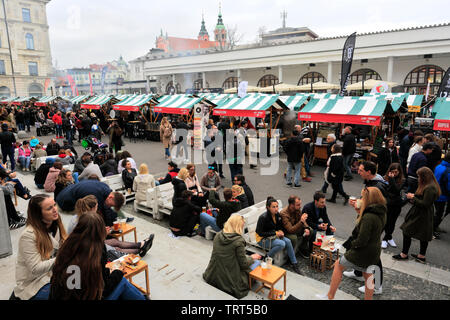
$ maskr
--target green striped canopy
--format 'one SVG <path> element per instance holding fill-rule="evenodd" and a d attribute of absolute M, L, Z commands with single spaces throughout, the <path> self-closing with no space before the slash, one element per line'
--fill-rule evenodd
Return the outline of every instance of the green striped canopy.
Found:
<path fill-rule="evenodd" d="M 181 95 L 169 95 L 158 98 L 158 105 L 154 107 L 154 111 L 156 112 L 172 114 L 180 114 L 184 115 L 189 114 L 194 105 L 201 102 L 204 98 L 197 98 L 190 95 L 185 95 L 179 94 Z"/>
<path fill-rule="evenodd" d="M 78 95 L 80 96 L 76 96 L 64 98 L 67 101 L 73 104 L 77 104 L 84 100 L 88 99 L 91 96 L 87 95 Z"/>
<path fill-rule="evenodd" d="M 117 95 L 114 97 L 120 101 L 127 99 L 127 98 L 137 96 L 136 94 L 124 94 L 120 95 Z"/>
<path fill-rule="evenodd" d="M 433 108 L 433 113 L 436 112 L 435 116 L 434 125 L 433 129 L 435 130 L 450 131 L 450 98 L 437 98 L 435 104 Z"/>
<path fill-rule="evenodd" d="M 20 97 L 9 97 L 11 98 L 2 99 L 0 102 L 0 103 L 5 104 L 7 104 L 14 101 Z"/>
<path fill-rule="evenodd" d="M 81 104 L 81 108 L 84 109 L 100 109 L 101 106 L 109 102 L 113 97 L 114 96 L 103 95 L 99 95 L 101 96 L 97 96 L 93 97 L 87 101 L 85 103 Z"/>
<path fill-rule="evenodd" d="M 151 101 L 155 104 L 159 102 L 154 98 L 154 95 L 150 94 L 146 95 L 142 95 L 130 96 L 116 104 L 112 105 L 114 110 L 123 111 L 139 111 L 139 107 Z"/>
<path fill-rule="evenodd" d="M 404 100 L 407 100 L 410 95 L 409 93 L 376 93 L 374 94 L 366 93 L 365 92 L 364 97 L 374 97 L 378 99 L 384 99 L 388 101 L 390 101 L 393 111 L 396 112 L 401 106 Z"/>
<path fill-rule="evenodd" d="M 387 103 L 387 101 L 383 99 L 375 99 L 367 97 L 342 97 L 338 99 L 312 99 L 299 113 L 299 120 L 304 121 L 330 122 L 333 123 L 345 123 L 367 125 L 379 125 L 381 120 L 381 116 L 385 110 Z"/>
<path fill-rule="evenodd" d="M 294 96 L 280 96 L 279 98 L 290 110 L 295 111 L 300 111 L 300 109 L 307 100 L 309 98 L 310 94 L 297 94 Z"/>
<path fill-rule="evenodd" d="M 55 96 L 43 96 L 34 104 L 37 106 L 44 106 L 53 101 L 57 99 L 59 97 Z"/>
<path fill-rule="evenodd" d="M 264 118 L 268 109 L 273 106 L 277 109 L 282 110 L 288 110 L 287 106 L 279 98 L 279 94 L 267 95 L 263 94 L 255 95 L 250 95 L 250 94 L 243 98 L 235 97 L 228 100 L 220 104 L 214 109 L 213 114 L 220 116 L 232 116 L 251 117 Z"/>

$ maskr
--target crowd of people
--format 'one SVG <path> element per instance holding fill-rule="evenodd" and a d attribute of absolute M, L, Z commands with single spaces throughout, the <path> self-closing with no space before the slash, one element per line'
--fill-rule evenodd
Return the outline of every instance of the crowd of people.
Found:
<path fill-rule="evenodd" d="M 228 160 L 232 185 L 225 188 L 222 164 L 211 163 L 205 172 L 198 172 L 195 164 L 187 163 L 183 168 L 173 161 L 168 162 L 167 174 L 159 179 L 152 175 L 146 163 L 137 164 L 130 153 L 123 149 L 123 125 L 117 121 L 108 122 L 102 113 L 90 114 L 84 110 L 66 114 L 50 109 L 30 113 L 30 124 L 36 123 L 37 136 L 19 143 L 10 129 L 24 130 L 27 123 L 21 119 L 23 110 L 11 109 L 6 117 L 11 125 L 3 124 L 0 139 L 2 155 L 0 178 L 11 229 L 25 228 L 20 238 L 16 270 L 16 284 L 11 299 L 146 299 L 123 276 L 121 270 L 108 270 L 105 263 L 130 252 L 144 257 L 153 244 L 154 234 L 139 242 L 122 242 L 111 236 L 111 227 L 118 218 L 125 218 L 121 209 L 125 201 L 122 193 L 113 191 L 100 179 L 120 173 L 126 190 L 135 193 L 135 202 L 145 202 L 147 189 L 170 183 L 174 191 L 169 227 L 175 237 L 205 235 L 208 226 L 216 232 L 211 258 L 203 277 L 206 282 L 238 298 L 248 294 L 248 273 L 259 265 L 264 257 L 258 254 L 246 256 L 245 220 L 237 212 L 255 204 L 255 197 L 245 178 L 239 157 L 248 156 L 248 143 L 245 139 L 245 131 L 252 127 L 249 121 L 233 123 L 222 119 L 216 124 L 212 120 L 208 125 L 217 135 L 232 127 L 243 134 L 232 142 L 235 150 L 244 145 L 245 154 L 234 153 L 233 158 Z M 255 240 L 271 259 L 281 250 L 285 250 L 291 267 L 297 274 L 303 274 L 297 257 L 309 258 L 318 233 L 334 236 L 336 230 L 327 213 L 327 202 L 336 204 L 338 193 L 356 212 L 355 226 L 344 246 L 347 252 L 335 262 L 329 292 L 319 298 L 333 299 L 343 276 L 366 282 L 359 290 L 370 300 L 374 294 L 382 294 L 383 268 L 380 257 L 382 249 L 398 247 L 392 236 L 402 209 L 407 203 L 411 205 L 400 228 L 403 234 L 402 250 L 392 258 L 400 261 L 408 259 L 412 238 L 420 241 L 420 253 L 410 255 L 418 262 L 425 263 L 429 242 L 440 237 L 439 225 L 450 210 L 450 152 L 442 159 L 442 151 L 432 134 L 425 135 L 421 132 L 398 132 L 399 149 L 394 139 L 387 139 L 375 161 L 360 161 L 357 172 L 364 181 L 359 199 L 352 199 L 344 190 L 344 183 L 353 179 L 352 167 L 355 161 L 356 139 L 349 125 L 338 143 L 334 133 L 327 136 L 328 154 L 323 185 L 303 207 L 300 195 L 289 195 L 285 208 L 280 208 L 277 199 L 269 196 L 266 201 L 266 210 L 257 220 Z M 309 156 L 312 137 L 310 131 L 297 125 L 290 136 L 282 144 L 287 156 L 286 185 L 301 188 L 300 181 L 311 182 L 314 176 L 310 170 Z M 34 180 L 37 188 L 54 195 L 42 194 L 32 195 L 16 176 L 15 168 L 17 163 L 24 173 L 36 166 L 36 159 L 52 155 L 35 172 Z M 109 136 L 109 150 L 78 155 L 72 143 L 78 135 L 78 142 L 93 137 L 100 141 L 103 135 Z M 169 152 L 173 142 L 173 126 L 164 117 L 159 130 L 166 160 L 174 159 Z M 67 267 L 77 264 L 88 276 L 82 278 L 82 289 L 72 290 L 67 289 Z M 49 118 L 55 124 L 56 138 L 46 145 L 39 142 L 40 130 Z M 15 193 L 29 202 L 27 216 L 16 211 L 12 199 Z M 61 220 L 60 212 L 70 212 L 74 215 L 66 227 Z M 373 286 L 370 279 L 373 265 L 381 280 Z M 214 140 L 214 134 L 205 138 L 205 146 Z M 329 185 L 333 191 L 330 199 L 326 196 Z M 72 164 L 73 171 L 63 167 Z M 60 146 L 57 139 L 64 139 Z"/>

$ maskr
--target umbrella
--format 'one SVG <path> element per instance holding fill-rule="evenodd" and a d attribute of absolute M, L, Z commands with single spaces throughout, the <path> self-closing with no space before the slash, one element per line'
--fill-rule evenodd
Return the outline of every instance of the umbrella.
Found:
<path fill-rule="evenodd" d="M 378 80 L 373 79 L 369 79 L 365 81 L 364 82 L 364 90 L 370 90 L 375 87 L 384 83 L 390 88 L 400 85 L 397 83 L 393 82 L 389 82 Z M 347 86 L 346 90 L 348 91 L 357 90 L 363 90 L 363 83 L 362 81 Z"/>
<path fill-rule="evenodd" d="M 319 81 L 312 84 L 306 84 L 299 87 L 300 89 L 299 88 L 300 91 L 323 90 L 329 90 L 340 89 L 340 86 L 335 84 Z"/>
<path fill-rule="evenodd" d="M 252 92 L 259 92 L 260 87 L 248 86 L 247 89 L 247 93 Z M 238 89 L 236 87 L 234 88 L 227 89 L 223 92 L 226 93 L 237 93 L 238 91 Z"/>
<path fill-rule="evenodd" d="M 300 86 L 293 85 L 291 84 L 279 83 L 279 84 L 262 88 L 259 89 L 259 92 L 274 92 L 274 87 L 275 87 L 275 92 L 285 92 L 300 91 Z"/>

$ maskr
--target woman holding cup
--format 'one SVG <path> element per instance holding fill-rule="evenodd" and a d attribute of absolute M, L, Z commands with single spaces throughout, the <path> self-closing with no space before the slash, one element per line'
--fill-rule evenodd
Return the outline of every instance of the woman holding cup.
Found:
<path fill-rule="evenodd" d="M 362 198 L 355 201 L 353 198 L 350 204 L 353 205 L 358 215 L 355 227 L 352 234 L 350 247 L 346 252 L 335 264 L 328 294 L 316 296 L 321 299 L 334 299 L 337 290 L 342 279 L 344 269 L 354 269 L 362 272 L 366 281 L 365 288 L 365 300 L 371 300 L 374 292 L 374 286 L 369 279 L 372 272 L 367 268 L 379 264 L 381 251 L 380 244 L 380 237 L 386 221 L 386 201 L 378 188 L 374 187 L 369 187 L 362 190 L 361 194 Z"/>

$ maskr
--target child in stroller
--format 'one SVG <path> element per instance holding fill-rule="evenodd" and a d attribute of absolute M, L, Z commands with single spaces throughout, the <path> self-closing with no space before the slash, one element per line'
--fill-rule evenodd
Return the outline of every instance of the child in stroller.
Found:
<path fill-rule="evenodd" d="M 104 161 L 105 156 L 108 151 L 108 145 L 102 142 L 95 137 L 91 135 L 82 141 L 82 146 L 87 150 L 91 149 L 91 151 L 94 155 L 93 159 L 95 164 L 101 165 Z"/>
<path fill-rule="evenodd" d="M 40 134 L 43 135 L 48 135 L 49 133 L 56 134 L 56 127 L 52 120 L 48 119 L 47 118 L 46 122 L 40 123 Z"/>

